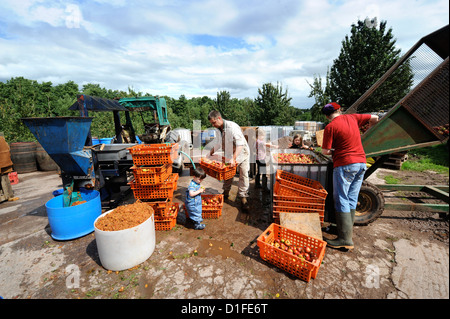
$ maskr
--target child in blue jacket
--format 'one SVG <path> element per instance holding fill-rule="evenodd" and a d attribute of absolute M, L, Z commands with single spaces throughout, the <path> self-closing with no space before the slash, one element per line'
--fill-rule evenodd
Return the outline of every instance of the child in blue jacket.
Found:
<path fill-rule="evenodd" d="M 206 176 L 206 174 L 202 168 L 198 167 L 193 172 L 194 176 L 189 185 L 187 189 L 186 194 L 185 206 L 189 217 L 189 221 L 193 223 L 194 229 L 199 230 L 204 229 L 206 225 L 201 223 L 203 221 L 202 214 L 202 202 L 201 195 L 205 190 L 200 184 Z"/>

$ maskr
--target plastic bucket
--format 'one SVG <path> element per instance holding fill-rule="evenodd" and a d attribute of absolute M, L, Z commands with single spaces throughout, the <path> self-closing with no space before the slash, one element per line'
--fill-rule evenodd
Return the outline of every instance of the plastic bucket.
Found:
<path fill-rule="evenodd" d="M 148 259 L 152 254 L 155 248 L 155 230 L 154 213 L 146 221 L 132 228 L 116 231 L 103 231 L 95 227 L 95 235 L 98 253 L 102 266 L 108 270 L 117 271 L 128 269 L 138 265 Z M 98 219 L 113 211 L 113 209 L 95 219 L 94 226 Z"/>
<path fill-rule="evenodd" d="M 82 200 L 86 200 L 86 203 L 69 207 L 64 207 L 63 202 L 64 196 L 56 196 L 48 201 L 45 206 L 46 207 L 49 223 L 52 231 L 51 236 L 57 240 L 69 240 L 81 237 L 94 231 L 94 222 L 101 213 L 101 206 L 100 193 L 95 190 L 80 189 Z"/>

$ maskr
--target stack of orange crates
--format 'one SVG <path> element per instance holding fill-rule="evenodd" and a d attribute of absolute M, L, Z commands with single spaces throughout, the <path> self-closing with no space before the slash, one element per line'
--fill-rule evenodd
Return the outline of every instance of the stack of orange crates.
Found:
<path fill-rule="evenodd" d="M 176 189 L 179 176 L 175 173 L 172 173 L 172 161 L 178 157 L 178 143 L 171 144 L 141 144 L 128 148 L 132 157 L 133 163 L 132 171 L 135 179 L 129 183 L 135 198 L 147 203 L 155 210 L 155 230 L 170 230 L 175 226 L 177 216 L 179 209 L 179 204 L 173 202 L 173 194 Z"/>
<path fill-rule="evenodd" d="M 275 223 L 280 223 L 280 212 L 287 213 L 318 213 L 322 224 L 324 220 L 325 202 L 328 193 L 323 187 L 320 182 L 313 180 L 291 173 L 281 170 L 277 170 L 276 174 L 276 178 L 273 195 L 273 216 Z"/>

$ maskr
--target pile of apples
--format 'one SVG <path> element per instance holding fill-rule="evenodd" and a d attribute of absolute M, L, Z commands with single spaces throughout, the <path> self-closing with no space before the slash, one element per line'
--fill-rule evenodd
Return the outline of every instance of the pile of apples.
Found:
<path fill-rule="evenodd" d="M 309 262 L 314 262 L 317 258 L 316 254 L 312 251 L 310 247 L 306 246 L 304 247 L 292 245 L 289 239 L 277 238 L 272 242 L 272 246 L 276 248 L 278 248 L 287 252 L 303 260 L 305 260 Z"/>
<path fill-rule="evenodd" d="M 230 166 L 230 163 L 226 163 L 219 161 L 206 158 L 202 158 L 201 161 L 206 164 L 208 164 L 220 169 L 226 168 Z"/>
<path fill-rule="evenodd" d="M 319 162 L 313 157 L 313 156 L 305 154 L 287 153 L 277 153 L 273 155 L 274 159 L 277 163 L 301 164 L 315 164 Z"/>
<path fill-rule="evenodd" d="M 367 131 L 369 127 L 369 123 L 366 123 L 366 124 L 360 127 L 359 130 L 361 135 L 362 135 Z"/>
<path fill-rule="evenodd" d="M 170 205 L 169 209 L 169 213 L 167 214 L 171 217 L 174 216 L 177 210 L 177 205 Z"/>
<path fill-rule="evenodd" d="M 205 206 L 217 206 L 221 204 L 221 202 L 219 198 L 218 197 L 214 197 L 212 198 L 208 198 L 202 199 L 202 205 Z"/>
<path fill-rule="evenodd" d="M 446 124 L 441 126 L 435 127 L 433 128 L 438 131 L 438 133 L 446 137 L 447 136 L 449 135 L 449 124 Z"/>

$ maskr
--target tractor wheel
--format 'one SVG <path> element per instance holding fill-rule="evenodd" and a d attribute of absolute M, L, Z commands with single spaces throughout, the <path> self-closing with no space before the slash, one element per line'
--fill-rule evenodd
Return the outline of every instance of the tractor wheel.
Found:
<path fill-rule="evenodd" d="M 372 184 L 368 182 L 364 181 L 361 187 L 357 205 L 354 224 L 358 226 L 362 226 L 367 225 L 375 220 L 383 213 L 384 209 L 384 205 L 385 201 L 382 193 L 377 187 Z"/>

